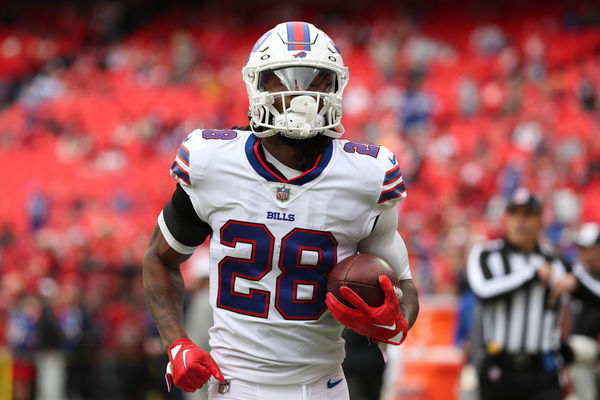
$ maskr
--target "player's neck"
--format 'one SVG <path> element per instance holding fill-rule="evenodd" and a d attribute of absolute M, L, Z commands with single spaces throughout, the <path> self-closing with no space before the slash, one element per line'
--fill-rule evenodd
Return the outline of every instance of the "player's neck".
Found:
<path fill-rule="evenodd" d="M 279 161 L 290 168 L 301 171 L 306 171 L 313 167 L 318 157 L 324 150 L 331 140 L 329 138 L 318 135 L 308 139 L 290 139 L 278 135 L 267 137 L 262 139 L 262 143 L 268 152 L 272 155 Z"/>

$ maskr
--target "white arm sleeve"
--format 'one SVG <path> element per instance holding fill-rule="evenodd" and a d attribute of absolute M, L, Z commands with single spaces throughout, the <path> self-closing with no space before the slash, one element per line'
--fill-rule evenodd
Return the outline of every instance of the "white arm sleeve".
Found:
<path fill-rule="evenodd" d="M 399 280 L 412 279 L 409 264 L 407 249 L 403 239 L 397 231 L 398 217 L 398 212 L 396 207 L 392 207 L 380 213 L 372 232 L 366 237 L 359 242 L 358 249 L 360 253 L 365 253 L 374 255 L 384 260 L 394 269 Z"/>
<path fill-rule="evenodd" d="M 471 288 L 477 297 L 487 299 L 509 293 L 521 287 L 529 281 L 534 279 L 537 273 L 535 268 L 526 265 L 521 268 L 512 269 L 506 273 L 500 273 L 494 274 L 489 266 L 489 262 L 493 262 L 492 257 L 496 257 L 496 261 L 501 263 L 500 256 L 498 251 L 488 252 L 489 257 L 483 254 L 485 250 L 483 246 L 479 245 L 475 245 L 470 252 L 467 263 L 467 278 Z"/>
<path fill-rule="evenodd" d="M 573 268 L 573 273 L 578 279 L 581 285 L 587 288 L 591 292 L 595 294 L 596 296 L 600 297 L 600 281 L 596 279 L 578 262 Z"/>

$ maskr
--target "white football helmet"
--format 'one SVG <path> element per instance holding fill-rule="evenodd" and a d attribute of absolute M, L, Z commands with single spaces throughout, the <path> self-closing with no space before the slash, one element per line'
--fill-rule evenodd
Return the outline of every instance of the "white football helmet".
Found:
<path fill-rule="evenodd" d="M 242 71 L 250 103 L 249 112 L 251 129 L 257 137 L 266 137 L 280 133 L 285 136 L 296 139 L 306 139 L 319 133 L 335 138 L 339 137 L 345 132 L 341 123 L 342 113 L 342 93 L 349 79 L 348 70 L 336 45 L 325 33 L 311 24 L 303 22 L 286 22 L 278 25 L 266 33 L 256 42 Z"/>

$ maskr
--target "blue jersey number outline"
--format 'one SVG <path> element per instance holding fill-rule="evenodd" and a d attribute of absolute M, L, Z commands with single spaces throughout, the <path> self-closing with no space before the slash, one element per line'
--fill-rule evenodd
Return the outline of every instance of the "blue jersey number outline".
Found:
<path fill-rule="evenodd" d="M 237 136 L 237 132 L 230 130 L 203 130 L 202 133 L 202 137 L 205 139 L 215 139 L 228 140 L 235 139 Z"/>
<path fill-rule="evenodd" d="M 220 230 L 221 243 L 226 246 L 235 248 L 238 242 L 248 243 L 252 246 L 251 259 L 245 259 L 226 256 L 218 263 L 219 279 L 219 286 L 217 300 L 217 306 L 232 311 L 264 318 L 268 317 L 268 306 L 271 292 L 251 289 L 248 295 L 234 291 L 236 277 L 257 281 L 261 279 L 271 270 L 274 237 L 264 224 L 259 224 L 230 220 Z"/>
<path fill-rule="evenodd" d="M 367 144 L 359 142 L 353 141 L 349 141 L 344 145 L 343 149 L 348 153 L 356 153 L 364 155 L 368 155 L 372 157 L 376 158 L 380 149 L 380 146 L 371 144 Z"/>
<path fill-rule="evenodd" d="M 337 242 L 331 233 L 299 228 L 293 228 L 281 241 L 279 267 L 282 272 L 278 277 L 275 292 L 275 307 L 283 318 L 290 320 L 314 320 L 319 318 L 326 309 L 325 299 L 328 274 L 337 262 Z M 268 318 L 271 291 L 251 289 L 248 294 L 235 291 L 235 281 L 237 277 L 255 281 L 262 279 L 272 268 L 274 237 L 265 225 L 233 220 L 229 220 L 220 230 L 222 245 L 234 248 L 238 242 L 249 243 L 252 247 L 250 259 L 226 256 L 218 264 L 219 275 L 217 301 L 217 307 L 242 314 L 263 318 Z M 310 251 L 317 254 L 316 265 L 302 264 L 302 251 Z M 312 297 L 308 299 L 298 299 L 298 285 L 312 286 Z"/>

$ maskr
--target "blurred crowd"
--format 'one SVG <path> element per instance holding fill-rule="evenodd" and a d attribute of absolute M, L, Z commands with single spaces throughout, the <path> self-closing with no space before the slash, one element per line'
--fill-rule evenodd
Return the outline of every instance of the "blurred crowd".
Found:
<path fill-rule="evenodd" d="M 63 2 L 0 5 L 0 158 L 2 162 L 0 208 L 0 344 L 12 348 L 16 361 L 15 376 L 24 400 L 35 376 L 34 356 L 57 351 L 64 356 L 71 398 L 87 398 L 99 387 L 113 398 L 142 398 L 153 378 L 161 386 L 160 368 L 148 367 L 162 352 L 143 303 L 139 264 L 157 215 L 175 187 L 167 169 L 180 140 L 196 127 L 221 128 L 246 124 L 248 102 L 240 71 L 256 38 L 282 20 L 307 20 L 324 29 L 336 42 L 350 70 L 350 83 L 344 95 L 345 138 L 384 144 L 397 153 L 409 194 L 400 206 L 400 231 L 408 244 L 413 274 L 422 293 L 454 293 L 463 273 L 466 255 L 473 243 L 501 234 L 501 218 L 506 199 L 518 186 L 526 186 L 543 198 L 547 240 L 571 255 L 573 230 L 581 221 L 600 221 L 600 132 L 600 8 L 596 2 L 468 2 L 458 7 L 450 2 L 417 5 L 351 1 L 342 10 L 332 1 L 308 1 L 301 6 L 263 1 L 257 4 L 209 2 L 199 5 L 101 1 Z M 124 391 L 124 379 L 140 383 Z"/>

